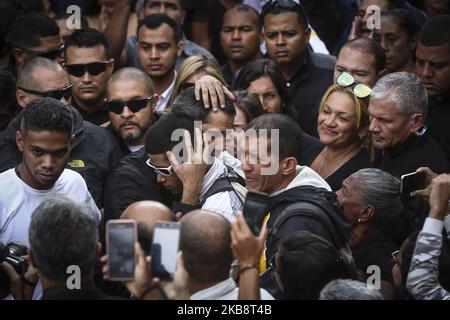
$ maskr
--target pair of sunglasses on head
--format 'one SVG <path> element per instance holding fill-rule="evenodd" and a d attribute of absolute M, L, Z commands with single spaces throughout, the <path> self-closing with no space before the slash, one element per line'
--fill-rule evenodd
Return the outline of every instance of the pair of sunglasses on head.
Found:
<path fill-rule="evenodd" d="M 18 48 L 26 52 L 27 52 L 36 57 L 40 57 L 45 58 L 52 60 L 56 60 L 57 58 L 62 57 L 64 49 L 64 44 L 58 48 L 53 50 L 45 51 L 35 51 L 23 48 L 19 46 L 15 46 Z"/>
<path fill-rule="evenodd" d="M 337 84 L 343 87 L 348 87 L 352 86 L 353 93 L 354 93 L 356 97 L 361 98 L 365 98 L 371 95 L 372 89 L 368 86 L 364 84 L 360 83 L 357 83 L 354 77 L 348 73 L 346 72 L 342 72 L 336 80 Z"/>

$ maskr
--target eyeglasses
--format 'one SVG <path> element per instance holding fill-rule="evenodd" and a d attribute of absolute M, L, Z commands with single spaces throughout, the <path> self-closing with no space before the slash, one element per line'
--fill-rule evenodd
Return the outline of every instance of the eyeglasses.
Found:
<path fill-rule="evenodd" d="M 47 51 L 35 51 L 27 49 L 17 46 L 17 48 L 18 48 L 33 55 L 33 56 L 45 58 L 52 60 L 55 60 L 63 55 L 64 45 L 63 43 L 58 49 L 51 50 Z"/>
<path fill-rule="evenodd" d="M 96 62 L 85 64 L 66 64 L 65 66 L 69 74 L 77 77 L 81 77 L 82 76 L 87 72 L 91 75 L 96 76 L 105 71 L 108 65 L 111 61 L 103 61 L 101 62 Z"/>
<path fill-rule="evenodd" d="M 155 96 L 149 96 L 149 97 L 141 99 L 137 99 L 126 101 L 110 101 L 106 103 L 108 110 L 112 112 L 117 114 L 121 114 L 123 110 L 123 109 L 126 105 L 133 113 L 137 113 L 138 112 L 147 106 L 148 102 L 152 100 Z"/>
<path fill-rule="evenodd" d="M 268 11 L 274 8 L 295 9 L 299 12 L 306 25 L 307 28 L 309 24 L 307 16 L 302 6 L 298 3 L 292 0 L 268 0 L 263 6 L 261 12 L 261 17 L 265 17 Z"/>
<path fill-rule="evenodd" d="M 371 95 L 372 89 L 366 85 L 365 84 L 357 83 L 354 77 L 348 73 L 344 72 L 342 72 L 340 76 L 336 79 L 337 84 L 341 86 L 346 87 L 353 86 L 353 92 L 357 98 L 365 98 Z"/>
<path fill-rule="evenodd" d="M 72 94 L 71 95 L 73 85 L 71 84 L 70 84 L 64 88 L 46 91 L 39 91 L 25 88 L 21 87 L 17 87 L 17 89 L 22 91 L 26 93 L 37 95 L 42 97 L 46 97 L 53 98 L 57 100 L 61 100 L 63 97 L 67 100 L 71 98 Z"/>
<path fill-rule="evenodd" d="M 150 160 L 149 158 L 146 162 L 147 165 L 152 168 L 155 172 L 160 174 L 164 176 L 170 176 L 174 173 L 173 172 L 172 166 L 166 167 L 168 168 L 159 167 L 155 167 L 155 166 L 151 164 Z"/>

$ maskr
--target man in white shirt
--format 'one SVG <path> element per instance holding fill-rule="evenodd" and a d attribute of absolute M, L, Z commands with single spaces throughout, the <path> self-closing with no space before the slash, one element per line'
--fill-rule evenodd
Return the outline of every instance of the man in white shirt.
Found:
<path fill-rule="evenodd" d="M 41 98 L 30 103 L 23 113 L 20 129 L 16 134 L 17 145 L 23 156 L 22 162 L 18 166 L 0 174 L 0 232 L 0 242 L 6 244 L 15 240 L 29 246 L 28 229 L 33 211 L 46 197 L 54 197 L 58 195 L 65 195 L 77 203 L 88 205 L 94 213 L 97 221 L 101 220 L 101 215 L 92 198 L 83 179 L 78 173 L 65 168 L 70 154 L 72 133 L 72 119 L 69 109 L 57 100 L 50 98 Z"/>

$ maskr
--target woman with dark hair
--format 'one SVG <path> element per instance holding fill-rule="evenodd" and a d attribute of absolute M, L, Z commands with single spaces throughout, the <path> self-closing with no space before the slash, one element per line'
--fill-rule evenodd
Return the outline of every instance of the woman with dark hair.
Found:
<path fill-rule="evenodd" d="M 286 82 L 282 75 L 281 71 L 274 61 L 267 59 L 259 59 L 245 65 L 239 73 L 234 88 L 236 90 L 245 90 L 256 95 L 260 101 L 265 112 L 270 113 L 280 113 L 288 115 L 298 122 L 297 113 L 291 105 L 291 98 L 286 86 Z M 322 145 L 316 138 L 303 132 L 303 153 L 302 158 L 298 160 L 301 165 L 305 164 L 303 159 L 311 157 L 311 150 Z"/>
<path fill-rule="evenodd" d="M 294 110 L 291 106 L 291 98 L 289 92 L 286 87 L 286 82 L 283 77 L 281 71 L 274 61 L 267 59 L 259 59 L 245 65 L 239 73 L 235 85 L 234 89 L 246 90 L 257 95 L 263 107 L 265 112 L 282 113 L 290 116 L 297 120 L 297 116 Z"/>
<path fill-rule="evenodd" d="M 375 41 L 379 43 L 384 50 L 386 57 L 386 69 L 390 72 L 397 72 L 402 71 L 411 72 L 415 72 L 415 54 L 418 34 L 420 29 L 413 13 L 404 9 L 393 9 L 382 14 L 381 19 L 381 29 L 374 29 L 373 38 Z"/>
<path fill-rule="evenodd" d="M 245 91 L 239 90 L 241 91 L 234 91 L 232 92 L 235 98 L 234 104 L 236 109 L 236 115 L 234 121 L 234 127 L 237 128 L 245 129 L 246 125 L 252 121 L 255 118 L 263 114 L 264 114 L 264 110 L 258 98 L 255 94 Z"/>

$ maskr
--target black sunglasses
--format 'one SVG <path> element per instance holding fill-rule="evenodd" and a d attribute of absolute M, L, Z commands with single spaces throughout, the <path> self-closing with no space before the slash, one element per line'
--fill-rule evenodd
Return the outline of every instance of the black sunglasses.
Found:
<path fill-rule="evenodd" d="M 57 58 L 62 57 L 64 49 L 64 44 L 57 49 L 46 51 L 35 51 L 27 49 L 20 47 L 16 47 L 18 48 L 33 55 L 33 56 L 45 58 L 52 60 L 56 60 Z"/>
<path fill-rule="evenodd" d="M 294 9 L 299 12 L 307 27 L 309 23 L 307 16 L 302 6 L 298 3 L 292 0 L 268 0 L 263 6 L 261 12 L 261 17 L 265 17 L 268 11 L 274 8 L 289 9 Z"/>
<path fill-rule="evenodd" d="M 103 61 L 101 62 L 96 62 L 85 64 L 66 64 L 65 66 L 69 74 L 77 77 L 81 77 L 82 76 L 87 72 L 91 75 L 95 76 L 100 74 L 101 73 L 105 72 L 106 69 L 110 61 Z"/>
<path fill-rule="evenodd" d="M 57 100 L 61 100 L 63 97 L 67 100 L 71 98 L 72 94 L 71 95 L 73 85 L 69 83 L 69 85 L 63 88 L 54 90 L 46 91 L 38 91 L 30 89 L 19 87 L 16 88 L 26 93 L 37 95 L 42 97 L 46 97 L 53 98 Z"/>
<path fill-rule="evenodd" d="M 154 96 L 149 96 L 149 97 L 142 99 L 138 99 L 126 101 L 110 101 L 106 103 L 108 110 L 112 112 L 117 114 L 121 114 L 123 110 L 123 109 L 126 105 L 133 113 L 137 113 L 138 112 L 147 106 L 148 102 L 152 100 Z"/>

